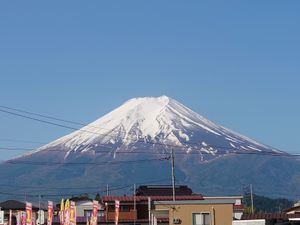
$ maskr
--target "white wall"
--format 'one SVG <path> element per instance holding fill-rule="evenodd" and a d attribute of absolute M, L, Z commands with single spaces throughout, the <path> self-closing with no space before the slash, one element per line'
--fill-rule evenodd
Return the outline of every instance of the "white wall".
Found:
<path fill-rule="evenodd" d="M 232 225 L 265 225 L 266 223 L 264 219 L 260 220 L 245 220 L 233 221 Z"/>
<path fill-rule="evenodd" d="M 240 220 L 242 218 L 243 212 L 234 212 L 234 218 Z"/>

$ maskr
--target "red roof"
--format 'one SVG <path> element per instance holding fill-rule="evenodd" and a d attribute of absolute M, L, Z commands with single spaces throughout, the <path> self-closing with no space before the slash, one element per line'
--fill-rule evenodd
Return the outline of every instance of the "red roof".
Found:
<path fill-rule="evenodd" d="M 103 196 L 102 199 L 105 202 L 112 202 L 116 200 L 118 200 L 121 202 L 133 202 L 134 200 L 134 196 Z M 149 197 L 154 201 L 169 201 L 173 200 L 173 196 L 136 196 L 136 201 L 148 201 L 148 197 Z M 185 195 L 181 196 L 176 196 L 176 200 L 203 200 L 203 196 L 201 195 Z"/>
<path fill-rule="evenodd" d="M 239 209 L 243 210 L 244 209 L 244 205 L 233 205 L 234 210 L 235 209 Z"/>
<path fill-rule="evenodd" d="M 242 219 L 242 220 L 265 219 L 280 219 L 295 218 L 299 218 L 299 214 L 293 214 L 277 213 L 269 213 L 263 214 L 265 213 L 261 213 L 257 214 L 243 214 Z"/>
<path fill-rule="evenodd" d="M 173 190 L 172 185 L 141 185 L 136 191 L 136 195 L 139 196 L 172 196 Z M 184 185 L 175 185 L 175 190 L 176 196 L 181 196 L 192 195 L 193 193 L 191 189 L 188 186 Z"/>

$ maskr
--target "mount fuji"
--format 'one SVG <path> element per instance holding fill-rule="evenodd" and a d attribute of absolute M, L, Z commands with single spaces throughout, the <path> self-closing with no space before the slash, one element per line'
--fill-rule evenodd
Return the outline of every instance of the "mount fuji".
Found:
<path fill-rule="evenodd" d="M 61 149 L 66 160 L 71 153 L 81 154 L 79 153 L 93 152 L 98 149 L 112 149 L 116 156 L 119 150 L 131 152 L 138 148 L 144 148 L 148 150 L 154 149 L 158 150 L 174 148 L 187 153 L 193 152 L 197 152 L 201 155 L 205 154 L 213 156 L 227 154 L 231 152 L 270 152 L 281 153 L 279 151 L 218 125 L 217 125 L 194 112 L 177 101 L 166 96 L 162 96 L 157 98 L 152 97 L 138 98 L 131 99 L 118 108 L 97 120 L 74 132 L 46 145 L 27 155 L 31 155 L 48 151 L 52 149 Z"/>
<path fill-rule="evenodd" d="M 46 186 L 51 188 L 50 194 L 65 194 L 58 187 L 71 189 L 64 195 L 76 195 L 72 188 L 77 187 L 82 193 L 88 193 L 87 189 L 95 186 L 94 192 L 98 191 L 107 184 L 113 187 L 137 183 L 158 182 L 171 183 L 169 160 L 171 149 L 175 152 L 176 174 L 177 183 L 189 184 L 196 191 L 205 194 L 240 194 L 242 187 L 251 183 L 257 189 L 258 193 L 269 196 L 294 198 L 300 190 L 300 164 L 297 158 L 290 157 L 287 153 L 278 150 L 216 124 L 193 111 L 177 101 L 166 96 L 159 97 L 148 97 L 131 99 L 116 109 L 97 120 L 69 134 L 26 154 L 6 162 L 0 165 L 0 179 L 13 186 L 15 192 L 31 192 L 39 188 L 43 195 L 49 195 L 49 190 L 42 189 Z M 291 196 L 285 196 L 287 192 Z"/>

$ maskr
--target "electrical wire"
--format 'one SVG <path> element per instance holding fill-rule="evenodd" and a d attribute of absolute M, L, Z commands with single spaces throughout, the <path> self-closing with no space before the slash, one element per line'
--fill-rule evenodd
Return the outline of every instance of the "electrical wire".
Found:
<path fill-rule="evenodd" d="M 52 125 L 57 126 L 64 128 L 65 128 L 77 131 L 90 133 L 93 134 L 98 134 L 99 136 L 99 133 L 94 132 L 87 130 L 78 129 L 73 127 L 60 124 L 44 120 L 35 118 L 28 116 L 22 115 L 17 113 L 11 112 L 4 110 L 0 109 L 0 112 L 2 112 L 17 116 L 25 118 L 36 121 Z M 110 148 L 109 146 L 105 146 L 105 147 Z M 99 144 L 100 146 L 102 145 L 100 144 Z"/>
<path fill-rule="evenodd" d="M 106 186 L 101 189 L 98 186 L 99 190 L 91 192 L 77 192 L 59 193 L 47 193 L 31 194 L 27 192 L 26 193 L 6 192 L 1 192 L 0 190 L 0 194 L 4 195 L 19 196 L 23 196 L 25 195 L 29 197 L 36 197 L 40 196 L 44 197 L 48 196 L 49 197 L 53 197 L 72 196 L 79 196 L 81 195 L 103 193 L 107 192 Z M 127 188 L 132 187 L 132 184 L 129 184 L 125 185 L 118 185 L 110 186 L 109 190 L 110 192 L 115 191 L 122 190 Z M 152 180 L 140 182 L 139 182 L 135 184 L 141 185 L 145 184 L 149 185 L 150 184 L 157 183 L 168 180 L 170 179 L 161 179 L 159 180 Z M 83 187 L 82 189 L 87 189 Z M 37 192 L 35 189 L 35 193 Z"/>
<path fill-rule="evenodd" d="M 151 159 L 132 160 L 122 161 L 116 161 L 96 162 L 55 162 L 44 161 L 46 162 L 39 161 L 11 160 L 5 161 L 5 163 L 10 164 L 22 164 L 27 165 L 46 166 L 54 166 L 58 165 L 65 166 L 105 166 L 109 165 L 128 164 L 142 163 L 146 162 L 147 163 L 153 161 L 161 161 L 168 160 L 171 158 L 169 157 L 163 157 L 165 158 Z"/>
<path fill-rule="evenodd" d="M 82 189 L 100 189 L 102 185 L 107 185 L 107 183 L 99 183 L 99 186 L 92 186 L 94 187 L 88 186 L 80 186 L 73 187 L 75 186 L 67 187 L 65 186 L 61 187 L 57 186 L 55 187 L 41 186 L 37 186 L 19 185 L 3 183 L 0 183 L 0 188 L 3 187 L 10 187 L 26 189 L 26 188 L 42 190 L 61 190 Z M 166 179 L 162 179 L 148 180 L 144 181 L 136 182 L 137 185 L 153 183 L 161 183 L 159 182 L 170 180 L 169 178 L 164 178 Z M 120 185 L 115 185 L 112 187 L 118 187 L 122 185 Z M 127 185 L 129 185 L 128 183 Z"/>
<path fill-rule="evenodd" d="M 13 115 L 40 122 L 57 126 L 73 130 L 82 132 L 86 132 L 94 134 L 97 134 L 98 136 L 109 137 L 114 137 L 113 135 L 96 132 L 83 129 L 78 129 L 73 127 L 60 124 L 44 120 L 31 117 L 17 113 L 11 112 L 6 110 L 0 109 L 0 112 L 2 112 Z M 38 113 L 29 112 L 27 111 L 14 108 L 5 106 L 0 106 L 0 107 L 15 111 L 32 115 L 36 115 L 45 118 L 52 119 L 58 121 L 71 123 L 81 125 L 83 125 L 87 127 L 93 127 L 99 129 L 110 130 L 104 128 L 92 126 L 85 124 L 72 121 L 63 119 L 61 119 L 51 116 L 45 115 Z M 165 143 L 160 143 L 147 140 L 140 140 L 138 139 L 134 141 L 145 144 L 157 145 L 166 146 L 172 148 L 182 148 L 183 146 L 174 145 Z M 219 148 L 223 148 L 235 150 L 238 148 L 223 146 L 217 146 L 209 145 L 207 146 L 202 146 L 202 148 L 206 147 Z M 199 143 L 185 142 L 184 141 L 185 144 L 199 146 Z M 105 147 L 109 147 L 106 144 Z M 278 151 L 282 153 L 284 152 L 282 152 L 276 149 Z M 191 146 L 187 147 L 185 148 L 191 148 L 189 147 Z"/>
<path fill-rule="evenodd" d="M 204 154 L 215 155 L 227 154 L 240 155 L 264 155 L 269 156 L 292 157 L 298 157 L 300 154 L 290 154 L 279 152 L 281 153 L 273 152 L 246 152 L 245 149 L 240 149 L 231 147 L 223 146 L 217 146 L 209 145 L 207 146 L 203 146 L 199 149 L 195 148 L 194 147 L 193 152 L 188 153 L 184 152 L 174 152 L 174 154 L 188 154 L 193 155 L 197 154 L 197 155 L 201 154 L 206 155 Z M 17 116 L 53 125 L 82 132 L 86 132 L 104 136 L 111 136 L 109 135 L 104 135 L 100 133 L 94 132 L 87 130 L 78 129 L 73 127 L 47 121 L 31 117 L 30 117 L 0 109 L 0 111 Z M 188 149 L 188 147 L 173 145 L 162 143 L 151 142 L 146 140 L 141 141 L 137 141 L 145 144 L 160 145 L 169 147 L 173 147 L 179 149 Z M 125 151 L 116 151 L 116 153 L 137 154 L 143 153 L 144 154 L 166 154 L 164 153 L 147 152 L 137 151 L 133 152 Z M 48 162 L 32 162 L 28 161 L 22 162 L 22 161 L 17 163 L 25 163 L 31 165 L 47 165 Z M 205 152 L 206 148 L 218 148 L 218 152 L 210 151 L 212 152 Z M 137 161 L 126 161 L 122 162 L 116 161 L 113 163 L 137 163 Z M 95 163 L 84 163 L 80 163 L 80 165 L 95 165 Z M 6 148 L 6 150 L 12 150 L 10 151 L 16 150 L 17 152 L 17 148 Z M 108 164 L 108 162 L 100 162 L 99 165 Z M 63 122 L 72 122 L 74 121 L 61 120 L 57 120 Z M 73 124 L 82 125 L 87 125 L 83 124 L 74 122 Z M 48 115 L 48 119 L 56 119 L 58 118 L 50 117 Z M 66 165 L 69 163 L 56 163 L 62 165 Z M 69 165 L 78 165 L 78 163 L 72 163 Z M 243 152 L 235 152 L 238 150 L 243 150 Z M 235 150 L 230 152 L 225 150 Z M 150 161 L 148 159 L 141 161 Z M 30 150 L 24 148 L 25 151 Z M 193 143 L 198 145 L 200 143 Z M 100 130 L 102 128 L 96 128 Z M 109 147 L 106 144 L 105 147 Z M 104 152 L 103 150 L 98 152 Z M 40 116 L 40 114 L 35 114 Z M 108 152 L 110 151 L 105 151 Z M 153 159 L 156 160 L 158 159 Z"/>
<path fill-rule="evenodd" d="M 12 142 L 16 143 L 16 142 L 20 143 L 24 143 L 37 144 L 48 144 L 46 143 L 35 141 L 22 140 L 18 139 L 4 138 L 0 138 L 0 141 L 7 142 Z"/>
<path fill-rule="evenodd" d="M 287 157 L 296 157 L 300 156 L 300 154 L 298 153 L 291 154 L 289 153 L 284 153 L 270 152 L 272 151 L 267 152 L 247 151 L 243 149 L 233 149 L 235 150 L 233 151 L 228 151 L 230 150 L 234 150 L 231 148 L 226 148 L 224 145 L 223 149 L 216 149 L 213 151 L 209 151 L 205 149 L 202 147 L 199 149 L 195 148 L 191 151 L 190 152 L 186 152 L 179 150 L 178 149 L 174 151 L 174 154 L 181 155 L 209 155 L 214 156 L 227 154 L 238 155 L 259 155 Z M 102 153 L 123 154 L 139 154 L 160 155 L 168 155 L 171 153 L 166 151 L 162 152 L 146 150 L 145 151 L 133 149 L 112 151 L 97 149 L 90 148 L 89 150 L 98 153 Z M 36 149 L 20 148 L 0 147 L 0 151 L 33 151 Z M 71 150 L 69 151 L 62 150 L 56 149 L 52 149 L 47 152 L 65 152 L 63 153 L 76 152 Z M 182 147 L 182 149 L 188 149 L 183 147 Z M 238 150 L 243 150 L 241 151 Z"/>
<path fill-rule="evenodd" d="M 52 116 L 39 113 L 32 112 L 21 109 L 14 108 L 6 106 L 0 105 L 0 108 L 2 108 L 18 112 L 41 117 L 44 118 L 53 120 L 62 122 L 69 123 L 74 125 L 78 125 L 87 127 L 96 128 L 102 130 L 109 130 L 111 129 L 99 127 L 90 125 L 91 124 L 87 124 L 73 121 L 59 118 Z"/>

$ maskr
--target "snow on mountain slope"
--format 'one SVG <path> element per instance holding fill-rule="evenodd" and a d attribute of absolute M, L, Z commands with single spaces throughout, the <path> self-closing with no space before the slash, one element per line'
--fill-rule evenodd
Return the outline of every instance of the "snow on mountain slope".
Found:
<path fill-rule="evenodd" d="M 57 148 L 65 150 L 67 153 L 71 152 L 84 152 L 105 146 L 108 146 L 114 150 L 123 149 L 132 150 L 134 145 L 150 144 L 144 148 L 154 148 L 155 143 L 164 144 L 167 149 L 169 145 L 181 147 L 180 148 L 187 152 L 195 150 L 212 154 L 222 151 L 225 153 L 233 151 L 278 151 L 251 139 L 234 132 L 221 126 L 217 125 L 186 107 L 177 101 L 166 96 L 154 97 L 135 98 L 131 99 L 116 109 L 77 131 L 56 140 L 36 150 L 35 152 L 45 151 Z M 34 152 L 29 153 L 34 155 Z"/>

